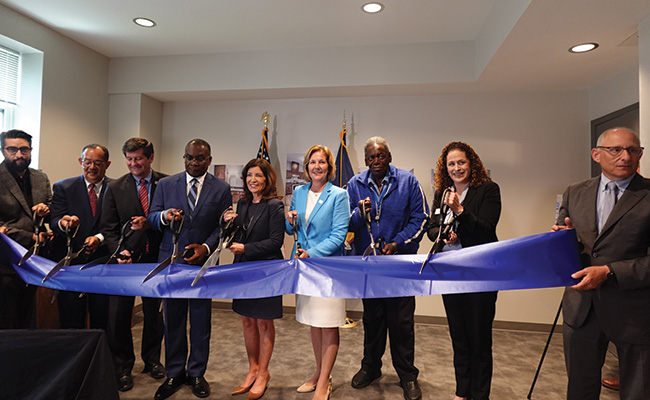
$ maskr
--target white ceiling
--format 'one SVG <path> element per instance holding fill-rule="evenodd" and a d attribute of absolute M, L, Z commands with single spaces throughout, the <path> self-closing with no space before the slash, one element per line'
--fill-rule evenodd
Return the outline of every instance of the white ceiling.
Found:
<path fill-rule="evenodd" d="M 395 85 L 393 92 L 398 94 L 444 92 L 587 90 L 638 64 L 638 53 L 634 39 L 638 23 L 650 14 L 650 0 L 384 0 L 385 10 L 375 16 L 361 12 L 362 0 L 329 0 L 325 1 L 291 0 L 137 0 L 0 0 L 4 4 L 111 58 L 252 52 L 280 50 L 330 49 L 339 47 L 436 43 L 474 43 L 476 50 L 476 79 L 461 82 L 409 85 Z M 570 45 L 593 40 L 601 45 L 597 51 L 581 55 L 568 54 Z M 138 28 L 131 19 L 141 16 L 157 21 L 155 28 Z M 331 95 L 338 92 L 321 89 Z M 350 92 L 350 86 L 340 93 Z"/>

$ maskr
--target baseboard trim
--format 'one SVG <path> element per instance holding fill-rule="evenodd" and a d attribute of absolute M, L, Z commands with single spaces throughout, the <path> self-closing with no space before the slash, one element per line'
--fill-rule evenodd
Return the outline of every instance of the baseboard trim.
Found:
<path fill-rule="evenodd" d="M 540 332 L 547 333 L 551 331 L 552 324 L 531 323 L 523 322 L 501 321 L 494 321 L 493 325 L 493 329 L 529 332 Z M 423 316 L 415 315 L 415 322 L 419 324 L 440 325 L 447 325 L 447 321 L 445 317 L 433 316 Z M 230 310 L 233 303 L 220 301 L 212 301 L 212 308 L 220 310 Z M 355 320 L 361 320 L 363 316 L 363 311 L 348 311 L 347 316 Z M 295 306 L 283 306 L 283 314 L 295 315 Z M 141 303 L 134 306 L 134 314 L 142 312 L 142 305 Z M 560 324 L 555 327 L 555 333 L 562 333 L 562 325 Z"/>

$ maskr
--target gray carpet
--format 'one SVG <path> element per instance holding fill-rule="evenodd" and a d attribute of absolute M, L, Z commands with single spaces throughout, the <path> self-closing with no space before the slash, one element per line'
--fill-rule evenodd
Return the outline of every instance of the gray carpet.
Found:
<path fill-rule="evenodd" d="M 495 330 L 493 350 L 494 358 L 494 370 L 491 396 L 492 400 L 511 399 L 526 399 L 536 369 L 547 338 L 547 333 Z M 311 394 L 298 394 L 295 389 L 313 374 L 313 355 L 310 342 L 309 328 L 296 322 L 293 314 L 285 314 L 284 318 L 276 321 L 276 344 L 270 368 L 272 378 L 263 399 L 268 400 L 286 399 L 311 400 Z M 205 377 L 210 384 L 212 392 L 209 399 L 245 400 L 247 395 L 231 396 L 230 392 L 245 378 L 248 368 L 242 333 L 240 317 L 230 310 L 213 309 L 211 352 L 208 369 Z M 363 328 L 360 322 L 356 328 L 341 329 L 341 344 L 338 358 L 333 371 L 333 399 L 402 399 L 402 392 L 398 384 L 398 378 L 392 366 L 388 349 L 384 357 L 383 376 L 368 387 L 360 390 L 350 387 L 350 380 L 359 368 L 362 355 Z M 451 344 L 447 327 L 442 325 L 416 324 L 416 365 L 420 370 L 419 382 L 422 388 L 424 399 L 453 399 L 455 386 L 453 373 Z M 565 398 L 566 377 L 562 349 L 562 334 L 555 334 L 531 399 L 548 400 L 560 400 Z M 134 370 L 134 389 L 119 394 L 121 399 L 152 399 L 155 392 L 163 380 L 155 380 L 145 374 L 139 374 L 143 367 L 142 360 L 138 358 Z M 142 325 L 141 315 L 136 314 L 134 332 L 135 347 L 139 350 Z M 616 364 L 613 355 L 609 354 L 603 377 L 614 377 Z M 170 400 L 195 399 L 189 387 L 182 387 Z M 603 388 L 601 400 L 619 400 L 618 392 Z"/>

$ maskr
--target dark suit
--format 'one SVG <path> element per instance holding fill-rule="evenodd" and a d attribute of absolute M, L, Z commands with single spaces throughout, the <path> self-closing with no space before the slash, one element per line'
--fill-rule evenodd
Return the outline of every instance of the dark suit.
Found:
<path fill-rule="evenodd" d="M 235 255 L 234 263 L 249 261 L 283 259 L 282 246 L 284 239 L 285 221 L 284 204 L 279 199 L 269 199 L 253 205 L 250 201 L 239 200 L 237 207 L 237 217 L 234 222 L 235 226 L 239 226 L 240 230 L 234 241 L 245 244 L 245 253 Z M 233 299 L 232 308 L 238 314 L 253 318 L 268 319 L 282 318 L 282 295 L 263 298 Z"/>
<path fill-rule="evenodd" d="M 103 204 L 101 222 L 101 231 L 108 251 L 111 255 L 118 246 L 122 226 L 134 216 L 146 216 L 149 210 L 143 210 L 136 182 L 131 172 L 109 183 Z M 131 324 L 135 297 L 111 295 L 109 301 L 109 317 L 108 334 L 116 370 L 118 375 L 131 373 L 135 360 Z M 160 307 L 160 299 L 142 297 L 142 303 L 144 318 L 142 337 L 141 355 L 146 367 L 160 361 L 161 345 L 164 332 L 163 316 Z M 133 231 L 129 237 L 124 240 L 120 251 L 126 249 L 131 252 L 133 262 L 154 263 L 158 260 L 158 252 L 162 237 L 162 233 L 154 228 L 143 231 Z M 159 180 L 166 175 L 153 171 L 149 188 L 149 199 L 152 199 Z"/>
<path fill-rule="evenodd" d="M 456 381 L 456 396 L 478 400 L 489 399 L 493 366 L 492 359 L 492 324 L 494 319 L 497 292 L 484 292 L 482 293 L 448 294 L 442 296 L 447 316 L 454 353 L 454 365 Z M 456 229 L 462 248 L 497 241 L 496 228 L 501 212 L 500 190 L 495 182 L 487 182 L 475 188 L 469 187 L 462 203 L 463 211 L 457 218 L 458 223 Z M 433 241 L 437 238 L 439 227 L 439 213 L 431 221 L 428 236 Z M 442 192 L 435 192 L 432 208 L 437 211 L 440 207 Z"/>
<path fill-rule="evenodd" d="M 583 267 L 594 265 L 610 265 L 616 276 L 606 280 L 596 289 L 582 291 L 566 288 L 563 300 L 565 354 L 569 378 L 568 399 L 597 399 L 600 392 L 600 376 L 608 342 L 613 342 L 618 348 L 621 389 L 621 399 L 650 399 L 650 180 L 636 174 L 612 210 L 600 233 L 597 232 L 596 207 L 600 178 L 594 178 L 569 186 L 565 192 L 558 218 L 558 225 L 564 225 L 565 217 L 569 217 L 576 230 L 580 246 Z"/>
<path fill-rule="evenodd" d="M 160 180 L 152 201 L 148 218 L 149 224 L 164 232 L 158 260 L 162 261 L 173 253 L 173 234 L 161 221 L 161 213 L 170 208 L 182 209 L 186 217 L 179 239 L 178 245 L 181 252 L 189 244 L 207 244 L 212 252 L 218 244 L 220 230 L 219 221 L 222 214 L 232 203 L 232 199 L 229 185 L 211 174 L 207 173 L 198 197 L 195 209 L 191 217 L 187 198 L 186 171 Z M 211 325 L 211 299 L 167 299 L 165 303 L 165 336 L 166 370 L 168 377 L 175 378 L 183 375 L 187 366 L 187 374 L 191 377 L 200 377 L 204 375 L 208 362 Z M 187 335 L 186 328 L 188 309 L 190 317 L 190 338 L 191 350 L 188 361 Z"/>
<path fill-rule="evenodd" d="M 79 228 L 72 242 L 72 251 L 78 251 L 82 247 L 86 238 L 99 233 L 102 204 L 110 178 L 105 177 L 99 194 L 95 216 L 93 216 L 88 195 L 88 190 L 83 175 L 65 179 L 54 184 L 50 226 L 55 235 L 55 250 L 51 259 L 58 261 L 66 255 L 67 249 L 65 232 L 60 229 L 59 224 L 62 217 L 66 215 L 76 215 L 79 219 Z M 88 294 L 81 296 L 78 292 L 60 291 L 58 295 L 58 305 L 61 328 L 86 329 L 86 312 L 90 319 L 90 328 L 107 330 L 108 295 Z M 72 265 L 82 265 L 91 261 L 96 258 L 107 255 L 107 248 L 102 245 L 92 254 L 83 253 L 76 259 L 72 260 Z"/>
<path fill-rule="evenodd" d="M 30 248 L 34 243 L 33 239 L 34 229 L 31 209 L 33 205 L 43 203 L 50 206 L 52 201 L 52 194 L 49 180 L 46 174 L 40 171 L 29 168 L 27 172 L 31 189 L 32 204 L 29 204 L 14 177 L 8 169 L 4 160 L 0 165 L 0 226 L 8 226 L 8 236 L 26 248 Z M 0 265 L 0 329 L 7 328 L 28 328 L 32 319 L 36 286 L 27 287 L 10 265 Z"/>

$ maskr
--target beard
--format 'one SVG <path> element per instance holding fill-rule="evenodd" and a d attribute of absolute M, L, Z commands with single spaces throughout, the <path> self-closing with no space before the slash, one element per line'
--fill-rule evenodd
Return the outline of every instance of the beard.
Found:
<path fill-rule="evenodd" d="M 16 173 L 21 174 L 27 169 L 31 162 L 31 158 L 21 158 L 23 159 L 18 159 L 13 161 L 8 159 L 5 159 L 8 169 Z"/>

